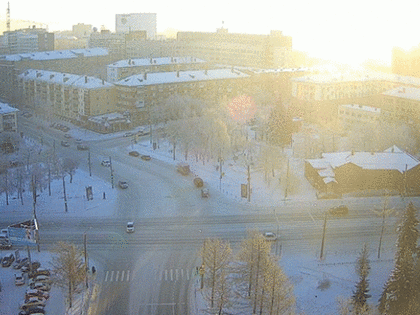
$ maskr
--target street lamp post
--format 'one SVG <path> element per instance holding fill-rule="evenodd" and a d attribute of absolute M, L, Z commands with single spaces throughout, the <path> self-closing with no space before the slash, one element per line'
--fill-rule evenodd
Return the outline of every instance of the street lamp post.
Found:
<path fill-rule="evenodd" d="M 327 217 L 327 212 L 325 212 L 324 222 L 323 227 L 323 231 L 321 247 L 320 258 L 321 261 L 323 259 L 323 255 L 325 240 L 326 229 Z"/>

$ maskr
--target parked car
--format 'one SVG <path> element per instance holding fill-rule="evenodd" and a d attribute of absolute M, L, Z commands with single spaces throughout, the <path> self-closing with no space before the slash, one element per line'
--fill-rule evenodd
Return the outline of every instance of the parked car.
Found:
<path fill-rule="evenodd" d="M 66 141 L 61 141 L 61 145 L 65 147 L 69 147 L 70 145 L 70 143 Z"/>
<path fill-rule="evenodd" d="M 273 241 L 277 240 L 277 235 L 275 233 L 271 232 L 266 232 L 264 233 L 263 234 L 263 235 L 267 241 Z"/>
<path fill-rule="evenodd" d="M 127 132 L 122 136 L 127 137 L 133 136 L 133 133 L 131 132 Z"/>
<path fill-rule="evenodd" d="M 134 226 L 134 222 L 131 221 L 127 223 L 127 225 L 126 229 L 127 233 L 133 233 L 135 229 Z"/>
<path fill-rule="evenodd" d="M 75 143 L 77 144 L 81 144 L 82 143 L 82 139 L 78 138 L 79 139 L 75 139 Z"/>
<path fill-rule="evenodd" d="M 23 273 L 19 273 L 14 275 L 15 277 L 15 285 L 17 286 L 26 284 L 25 283 L 25 279 L 22 274 Z"/>
<path fill-rule="evenodd" d="M 28 276 L 30 278 L 31 278 L 43 275 L 46 276 L 50 276 L 50 271 L 47 269 L 43 268 L 39 268 L 35 270 L 31 273 L 29 271 Z"/>
<path fill-rule="evenodd" d="M 102 166 L 109 167 L 111 166 L 111 162 L 108 160 L 103 160 L 101 163 Z"/>
<path fill-rule="evenodd" d="M 89 148 L 87 145 L 83 144 L 78 144 L 77 146 L 77 150 L 88 150 Z"/>
<path fill-rule="evenodd" d="M 151 156 L 149 155 L 141 155 L 141 159 L 147 161 L 151 160 Z"/>
<path fill-rule="evenodd" d="M 349 211 L 348 207 L 344 205 L 339 205 L 341 206 L 334 207 L 330 209 L 329 208 L 329 213 L 334 216 L 343 216 L 347 215 Z"/>
<path fill-rule="evenodd" d="M 15 261 L 12 266 L 14 270 L 15 269 L 21 269 L 24 265 L 24 264 L 28 262 L 28 257 L 25 257 L 18 260 L 15 260 Z"/>
<path fill-rule="evenodd" d="M 43 307 L 41 306 L 33 306 L 19 312 L 19 315 L 40 315 L 45 314 L 45 311 Z"/>
<path fill-rule="evenodd" d="M 51 284 L 52 282 L 49 276 L 43 275 L 38 275 L 29 281 L 29 285 L 34 284 L 38 282 L 40 282 L 46 284 Z"/>
<path fill-rule="evenodd" d="M 190 166 L 188 164 L 184 163 L 180 163 L 178 164 L 177 165 L 177 171 L 183 175 L 188 175 L 190 172 Z"/>
<path fill-rule="evenodd" d="M 129 154 L 130 156 L 137 157 L 141 154 L 140 153 L 136 151 L 130 151 Z"/>
<path fill-rule="evenodd" d="M 203 187 L 203 180 L 199 177 L 195 177 L 197 178 L 194 178 L 193 182 L 196 187 L 198 188 Z"/>
<path fill-rule="evenodd" d="M 72 138 L 73 137 L 69 134 L 65 134 L 64 137 L 68 139 Z"/>
<path fill-rule="evenodd" d="M 47 299 L 49 298 L 49 293 L 44 291 L 33 289 L 27 289 L 25 295 L 25 299 L 28 299 L 30 297 L 39 296 L 44 298 Z"/>
<path fill-rule="evenodd" d="M 33 289 L 45 291 L 49 291 L 51 288 L 52 287 L 48 284 L 41 282 L 35 282 L 37 283 L 33 283 L 28 286 L 32 289 Z"/>
<path fill-rule="evenodd" d="M 205 188 L 201 190 L 201 196 L 202 198 L 206 198 L 209 197 L 209 190 Z"/>
<path fill-rule="evenodd" d="M 128 183 L 125 181 L 120 181 L 119 180 L 118 185 L 121 189 L 127 189 L 128 187 Z"/>
<path fill-rule="evenodd" d="M 3 257 L 2 262 L 2 267 L 8 267 L 14 262 L 15 258 L 13 254 L 11 253 L 7 254 L 7 255 Z"/>
<path fill-rule="evenodd" d="M 22 267 L 21 270 L 23 272 L 30 272 L 30 265 L 28 260 Z M 32 270 L 33 271 L 39 268 L 41 264 L 37 261 L 33 261 L 31 264 Z"/>
<path fill-rule="evenodd" d="M 23 302 L 20 307 L 23 310 L 27 310 L 32 307 L 44 307 L 45 305 L 45 301 L 40 300 L 34 297 L 30 298 L 30 299 Z"/>
<path fill-rule="evenodd" d="M 12 243 L 11 245 L 7 239 L 7 241 L 5 240 L 1 240 L 0 243 L 0 249 L 11 249 L 12 247 Z"/>

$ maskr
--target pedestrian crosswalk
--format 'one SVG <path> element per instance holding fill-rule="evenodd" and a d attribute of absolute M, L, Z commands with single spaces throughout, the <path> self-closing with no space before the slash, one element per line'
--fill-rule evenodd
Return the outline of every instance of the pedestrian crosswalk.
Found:
<path fill-rule="evenodd" d="M 154 279 L 160 281 L 188 281 L 192 280 L 197 273 L 197 271 L 195 268 L 191 269 L 179 268 L 170 268 L 172 269 L 156 270 L 154 272 Z M 112 283 L 113 282 L 129 282 L 132 277 L 129 270 L 106 270 L 104 278 L 104 282 Z"/>
<path fill-rule="evenodd" d="M 104 282 L 117 282 L 130 281 L 130 270 L 126 270 L 118 271 L 120 270 L 115 271 L 113 270 L 111 271 L 106 271 L 105 276 Z"/>

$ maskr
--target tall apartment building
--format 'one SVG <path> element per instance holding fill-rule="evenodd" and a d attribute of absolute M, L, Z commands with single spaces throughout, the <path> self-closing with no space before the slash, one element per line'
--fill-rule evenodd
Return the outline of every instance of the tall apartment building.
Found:
<path fill-rule="evenodd" d="M 342 129 L 346 130 L 350 127 L 355 126 L 360 127 L 361 125 L 365 125 L 376 126 L 379 122 L 381 118 L 381 109 L 379 108 L 369 106 L 354 104 L 347 104 L 343 105 L 340 105 L 338 111 L 338 120 Z"/>
<path fill-rule="evenodd" d="M 4 103 L 0 103 L 0 132 L 7 131 L 11 131 L 16 132 L 18 127 L 17 114 L 19 110 L 10 106 L 9 105 Z"/>
<path fill-rule="evenodd" d="M 167 72 L 179 70 L 195 70 L 202 69 L 206 62 L 203 60 L 192 57 L 164 57 L 162 58 L 142 58 L 121 60 L 107 66 L 107 82 L 115 82 L 132 75 L 147 72 Z"/>
<path fill-rule="evenodd" d="M 108 30 L 101 30 L 101 32 L 94 32 L 90 35 L 88 43 L 88 48 L 103 48 L 107 49 L 110 55 L 114 56 L 118 59 L 124 59 L 126 55 L 126 34 L 122 33 L 112 33 Z"/>
<path fill-rule="evenodd" d="M 138 31 L 147 31 L 147 39 L 156 39 L 157 27 L 157 13 L 131 13 L 129 14 L 116 14 L 116 28 L 115 26 L 116 33 L 123 33 L 127 34 L 131 32 Z"/>
<path fill-rule="evenodd" d="M 395 120 L 400 120 L 417 124 L 418 126 L 420 123 L 420 84 L 417 88 L 414 87 L 400 86 L 397 88 L 382 93 L 381 103 L 383 107 L 387 112 L 390 117 Z"/>
<path fill-rule="evenodd" d="M 33 28 L 22 29 L 13 31 L 8 31 L 4 32 L 4 36 L 6 44 L 8 48 L 8 54 L 30 53 L 37 52 L 54 50 L 54 34 L 49 32 L 45 29 L 37 28 L 33 27 Z"/>
<path fill-rule="evenodd" d="M 221 64 L 243 66 L 261 68 L 288 68 L 291 58 L 292 42 L 292 38 L 288 36 L 283 36 L 282 31 L 273 31 L 268 35 L 237 34 L 229 33 L 227 29 L 221 28 L 214 33 L 196 32 L 178 32 L 177 39 L 181 45 L 184 52 L 215 64 Z"/>
<path fill-rule="evenodd" d="M 80 39 L 89 37 L 93 31 L 93 27 L 89 24 L 79 23 L 77 25 L 73 25 L 72 28 L 72 32 L 74 36 Z"/>
<path fill-rule="evenodd" d="M 51 116 L 57 116 L 77 122 L 81 123 L 86 122 L 89 117 L 114 112 L 116 108 L 116 98 L 114 85 L 97 78 L 58 72 L 29 69 L 18 76 L 18 88 L 26 105 L 33 107 L 36 112 Z"/>

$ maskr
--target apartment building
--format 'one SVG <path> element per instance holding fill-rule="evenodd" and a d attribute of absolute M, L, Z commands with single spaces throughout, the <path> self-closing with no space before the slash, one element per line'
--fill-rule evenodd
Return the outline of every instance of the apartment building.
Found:
<path fill-rule="evenodd" d="M 29 28 L 4 32 L 3 36 L 8 50 L 8 54 L 13 54 L 28 53 L 54 50 L 54 33 L 49 33 L 46 29 L 31 27 L 33 28 Z"/>
<path fill-rule="evenodd" d="M 131 13 L 129 14 L 116 14 L 116 28 L 115 26 L 116 33 L 123 33 L 127 34 L 131 32 L 140 31 L 146 31 L 148 39 L 155 39 L 157 32 L 157 13 Z"/>
<path fill-rule="evenodd" d="M 59 72 L 95 76 L 105 79 L 106 77 L 105 69 L 106 65 L 114 61 L 109 55 L 107 50 L 103 48 L 96 48 L 92 49 L 78 49 L 55 51 L 36 52 L 32 53 L 0 56 L 0 97 L 10 102 L 19 102 L 20 96 L 17 89 L 17 76 L 25 71 L 29 69 L 34 69 L 47 70 Z"/>
<path fill-rule="evenodd" d="M 8 131 L 17 132 L 18 124 L 17 114 L 19 110 L 10 106 L 9 105 L 4 103 L 0 103 L 0 132 Z"/>
<path fill-rule="evenodd" d="M 420 124 L 420 84 L 418 88 L 402 86 L 382 93 L 382 105 L 384 109 L 392 119 L 396 120 L 400 120 L 416 124 Z"/>
<path fill-rule="evenodd" d="M 77 123 L 84 123 L 89 117 L 114 112 L 116 108 L 116 90 L 114 85 L 94 77 L 49 71 L 30 69 L 18 76 L 18 84 L 19 90 L 26 105 L 31 107 L 38 113 L 48 116 L 57 116 L 71 121 Z"/>
<path fill-rule="evenodd" d="M 116 60 L 120 59 L 124 59 L 126 55 L 126 33 L 112 33 L 108 30 L 102 30 L 99 32 L 94 32 L 90 35 L 88 43 L 88 48 L 103 48 L 108 50 L 109 54 L 116 57 Z"/>
<path fill-rule="evenodd" d="M 283 35 L 281 31 L 273 31 L 268 35 L 237 34 L 233 33 L 228 33 L 228 29 L 220 28 L 215 33 L 195 32 L 178 32 L 177 39 L 183 51 L 214 64 L 220 64 L 261 68 L 284 68 L 290 66 L 292 46 L 292 41 L 291 37 Z"/>
<path fill-rule="evenodd" d="M 202 68 L 207 63 L 203 60 L 192 57 L 162 57 L 160 58 L 142 58 L 121 60 L 107 66 L 107 82 L 115 82 L 132 75 L 148 72 L 167 72 L 181 70 L 197 70 Z"/>
<path fill-rule="evenodd" d="M 365 125 L 376 126 L 379 122 L 381 118 L 381 109 L 379 108 L 369 106 L 353 104 L 347 104 L 343 105 L 339 105 L 338 114 L 338 120 L 340 125 L 343 130 L 356 126 L 359 127 Z"/>
<path fill-rule="evenodd" d="M 129 111 L 133 124 L 142 124 L 149 123 L 149 110 L 164 103 L 171 95 L 184 95 L 194 98 L 203 98 L 210 102 L 214 101 L 225 100 L 231 97 L 242 94 L 249 89 L 249 75 L 236 70 L 232 69 L 222 69 L 200 70 L 180 71 L 147 73 L 134 75 L 114 83 L 117 87 L 118 105 L 121 111 Z"/>
<path fill-rule="evenodd" d="M 395 75 L 379 73 L 371 73 L 373 74 L 354 75 L 320 75 L 306 76 L 292 79 L 292 93 L 291 110 L 294 111 L 296 116 L 304 117 L 308 120 L 325 124 L 336 122 L 339 105 L 348 104 L 362 104 L 379 108 L 383 108 L 382 101 L 382 93 L 396 88 L 400 86 L 411 87 L 420 87 L 420 79 Z"/>

